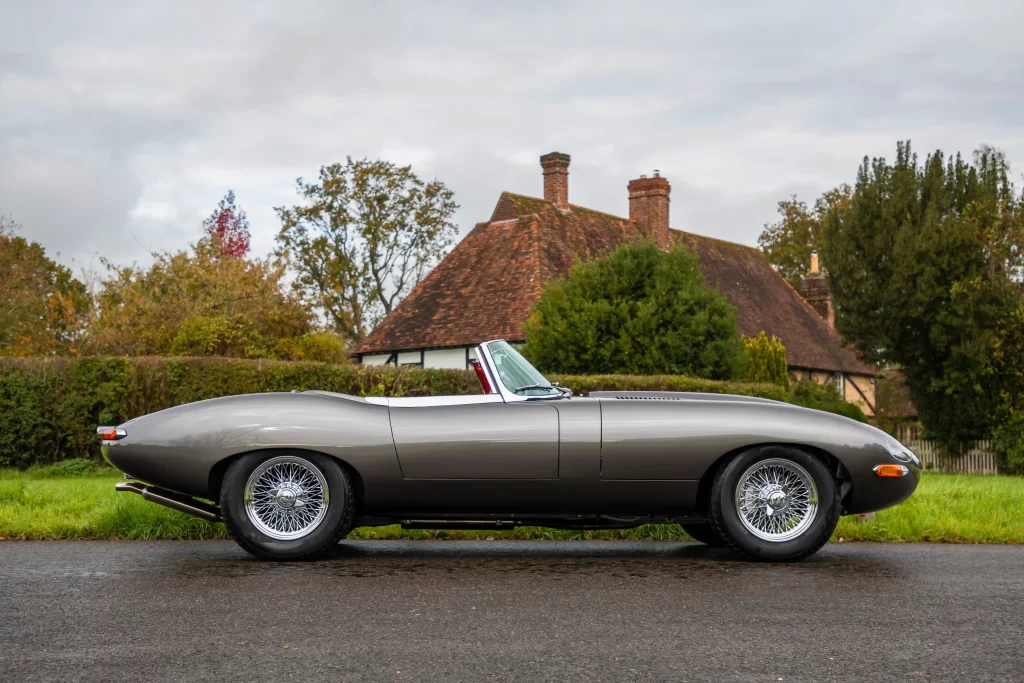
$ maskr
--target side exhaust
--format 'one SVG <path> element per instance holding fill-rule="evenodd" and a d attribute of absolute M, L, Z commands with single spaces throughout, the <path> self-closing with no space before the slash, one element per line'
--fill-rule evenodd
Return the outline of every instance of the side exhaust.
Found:
<path fill-rule="evenodd" d="M 187 496 L 136 481 L 115 482 L 115 488 L 117 492 L 129 492 L 139 494 L 146 500 L 213 522 L 221 522 L 221 517 L 219 508 Z"/>

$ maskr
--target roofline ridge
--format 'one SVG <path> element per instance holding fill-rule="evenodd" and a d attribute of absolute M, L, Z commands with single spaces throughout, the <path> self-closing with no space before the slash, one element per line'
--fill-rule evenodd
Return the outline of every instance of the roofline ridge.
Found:
<path fill-rule="evenodd" d="M 503 195 L 507 195 L 516 197 L 520 197 L 537 201 L 545 202 L 550 204 L 554 204 L 554 203 L 541 197 L 535 197 L 533 196 L 506 190 L 503 190 L 501 194 Z"/>
<path fill-rule="evenodd" d="M 615 219 L 627 224 L 636 221 L 631 221 L 631 219 L 623 217 L 603 211 L 570 203 L 570 208 L 573 208 Z"/>
<path fill-rule="evenodd" d="M 734 247 L 740 247 L 757 253 L 766 258 L 762 250 L 758 247 L 731 241 L 698 233 L 690 232 L 681 229 L 669 228 L 682 234 L 696 238 L 716 242 Z"/>

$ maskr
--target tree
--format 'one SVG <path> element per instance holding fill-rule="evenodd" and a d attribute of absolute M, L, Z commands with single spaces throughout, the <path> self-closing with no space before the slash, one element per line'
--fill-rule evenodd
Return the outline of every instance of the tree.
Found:
<path fill-rule="evenodd" d="M 865 159 L 860 168 L 849 210 L 829 213 L 825 230 L 824 253 L 836 309 L 837 329 L 872 361 L 901 365 L 914 402 L 927 429 L 949 443 L 988 436 L 999 411 L 999 373 L 992 370 L 995 351 L 1020 302 L 1024 224 L 1022 202 L 1009 181 L 1009 166 L 1001 153 L 985 146 L 977 151 L 973 163 L 935 151 L 920 165 L 908 142 L 898 144 L 895 162 Z M 1011 362 L 1020 367 L 1024 360 L 1018 357 Z"/>
<path fill-rule="evenodd" d="M 234 258 L 242 258 L 248 253 L 250 246 L 250 233 L 248 220 L 244 211 L 235 205 L 235 195 L 233 191 L 229 190 L 212 214 L 203 222 L 204 232 L 218 245 L 221 255 Z"/>
<path fill-rule="evenodd" d="M 737 372 L 740 359 L 734 309 L 720 292 L 706 287 L 699 259 L 680 245 L 667 253 L 650 241 L 623 245 L 609 257 L 574 266 L 568 279 L 553 282 L 545 288 L 526 325 L 526 354 L 543 370 L 556 373 L 684 374 L 702 378 L 729 379 Z"/>
<path fill-rule="evenodd" d="M 350 156 L 344 165 L 338 163 L 321 167 L 318 182 L 308 183 L 298 178 L 297 189 L 305 203 L 276 209 L 283 225 L 278 236 L 278 254 L 288 258 L 297 273 L 297 285 L 307 292 L 334 331 L 358 341 L 415 286 L 451 245 L 458 230 L 451 219 L 458 206 L 451 191 L 440 181 L 422 182 L 408 166 L 401 167 L 385 161 L 353 160 Z"/>
<path fill-rule="evenodd" d="M 199 355 L 274 358 L 292 358 L 301 347 L 299 341 L 313 330 L 311 314 L 300 298 L 283 287 L 285 266 L 279 261 L 223 258 L 220 243 L 212 238 L 203 238 L 189 251 L 156 254 L 154 263 L 148 270 L 132 267 L 116 268 L 108 264 L 113 276 L 104 286 L 97 299 L 98 314 L 92 325 L 89 347 L 96 353 L 118 355 Z"/>
<path fill-rule="evenodd" d="M 1024 296 L 1022 296 L 1016 309 L 1009 312 L 1009 318 L 1001 322 L 997 342 L 989 362 L 989 376 L 995 378 L 995 390 L 998 396 L 998 411 L 994 419 L 996 426 L 993 432 L 994 446 L 1002 461 L 999 467 L 1024 474 Z"/>
<path fill-rule="evenodd" d="M 42 246 L 35 242 L 30 242 L 16 234 L 20 226 L 8 217 L 0 216 L 0 355 L 20 356 L 39 355 L 67 355 L 78 353 L 91 302 L 84 285 L 73 277 L 70 270 L 47 257 Z"/>
<path fill-rule="evenodd" d="M 789 389 L 789 375 L 785 349 L 781 341 L 777 339 L 774 335 L 769 339 L 763 330 L 759 336 L 754 338 L 743 336 L 741 340 L 743 363 L 742 379 L 747 382 L 763 382 L 777 384 Z"/>
<path fill-rule="evenodd" d="M 843 212 L 849 208 L 852 191 L 849 185 L 843 184 L 823 193 L 815 202 L 814 209 L 809 209 L 806 203 L 797 199 L 796 195 L 778 203 L 779 220 L 774 223 L 766 223 L 765 228 L 759 237 L 759 245 L 775 268 L 796 290 L 800 291 L 803 277 L 809 270 L 811 253 L 816 251 L 820 254 L 823 248 L 824 223 L 832 212 Z"/>

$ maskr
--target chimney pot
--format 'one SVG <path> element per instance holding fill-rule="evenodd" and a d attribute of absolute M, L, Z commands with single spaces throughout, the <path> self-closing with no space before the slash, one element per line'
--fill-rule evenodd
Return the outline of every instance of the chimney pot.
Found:
<path fill-rule="evenodd" d="M 667 179 L 657 174 L 651 179 L 644 175 L 628 183 L 629 203 L 629 219 L 635 221 L 641 233 L 666 250 L 671 248 L 671 235 L 669 225 L 669 205 L 671 188 Z"/>
<path fill-rule="evenodd" d="M 831 329 L 835 329 L 835 313 L 828 278 L 820 270 L 817 252 L 813 251 L 811 255 L 811 264 L 810 272 L 803 278 L 801 292 L 804 298 L 825 321 Z"/>
<path fill-rule="evenodd" d="M 553 152 L 540 157 L 544 182 L 544 199 L 553 203 L 560 209 L 568 209 L 568 169 L 570 162 L 570 155 L 558 152 Z"/>

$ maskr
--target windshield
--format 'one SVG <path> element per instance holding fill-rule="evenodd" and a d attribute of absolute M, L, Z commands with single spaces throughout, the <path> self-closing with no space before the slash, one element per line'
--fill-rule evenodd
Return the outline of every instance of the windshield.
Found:
<path fill-rule="evenodd" d="M 492 358 L 501 382 L 509 390 L 522 396 L 548 396 L 561 393 L 551 386 L 547 379 L 538 371 L 517 351 L 505 341 L 498 341 L 487 344 L 488 350 Z"/>

